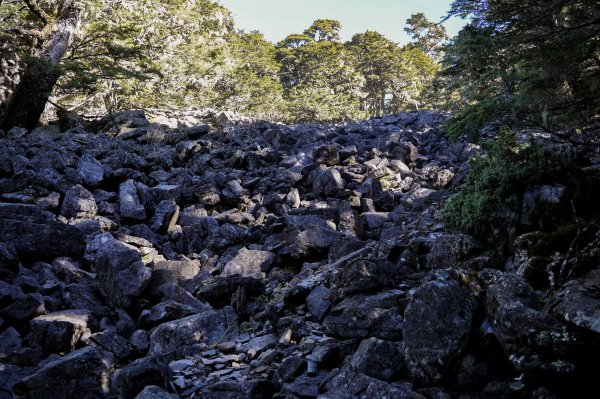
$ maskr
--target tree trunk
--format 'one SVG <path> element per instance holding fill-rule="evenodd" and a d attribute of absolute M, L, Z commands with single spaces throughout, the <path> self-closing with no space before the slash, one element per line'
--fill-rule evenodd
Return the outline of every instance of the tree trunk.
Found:
<path fill-rule="evenodd" d="M 31 130 L 36 126 L 60 74 L 58 66 L 72 42 L 79 20 L 80 10 L 75 0 L 65 0 L 57 18 L 53 23 L 51 32 L 34 59 L 28 63 L 27 68 L 8 105 L 0 124 L 0 128 L 6 131 L 13 127 L 18 126 Z"/>

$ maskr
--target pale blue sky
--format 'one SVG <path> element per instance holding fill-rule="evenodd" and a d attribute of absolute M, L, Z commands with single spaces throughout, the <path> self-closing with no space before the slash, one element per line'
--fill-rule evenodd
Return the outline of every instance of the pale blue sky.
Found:
<path fill-rule="evenodd" d="M 258 30 L 265 34 L 266 39 L 275 43 L 291 33 L 300 33 L 309 26 L 317 19 L 337 19 L 343 24 L 342 35 L 344 40 L 348 40 L 356 33 L 372 30 L 378 31 L 392 40 L 401 44 L 407 43 L 409 39 L 403 30 L 407 18 L 413 13 L 422 12 L 432 21 L 439 21 L 446 13 L 450 7 L 451 0 L 220 0 L 218 1 L 232 11 L 236 22 L 236 27 L 247 31 Z M 444 24 L 450 36 L 454 36 L 466 22 L 458 18 L 454 18 Z"/>

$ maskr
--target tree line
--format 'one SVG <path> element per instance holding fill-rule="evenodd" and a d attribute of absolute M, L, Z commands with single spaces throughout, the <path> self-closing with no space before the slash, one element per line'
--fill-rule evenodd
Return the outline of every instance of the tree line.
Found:
<path fill-rule="evenodd" d="M 2 54 L 16 56 L 23 67 L 19 83 L 5 89 L 11 92 L 0 110 L 4 109 L 3 128 L 18 125 L 32 128 L 48 103 L 60 110 L 90 115 L 130 108 L 211 108 L 232 110 L 252 117 L 284 121 L 330 121 L 355 119 L 432 105 L 427 98 L 428 90 L 438 70 L 442 45 L 447 38 L 445 31 L 440 25 L 431 22 L 422 14 L 415 14 L 407 21 L 406 30 L 414 40 L 409 45 L 400 46 L 379 33 L 370 31 L 355 35 L 346 43 L 340 39 L 341 23 L 334 20 L 318 20 L 302 32 L 291 34 L 278 43 L 269 43 L 260 32 L 236 31 L 232 16 L 226 8 L 212 0 L 83 0 L 3 0 L 0 4 Z"/>

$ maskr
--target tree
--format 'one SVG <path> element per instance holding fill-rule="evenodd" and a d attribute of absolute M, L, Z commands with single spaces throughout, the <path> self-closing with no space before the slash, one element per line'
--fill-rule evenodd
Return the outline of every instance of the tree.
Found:
<path fill-rule="evenodd" d="M 15 126 L 25 127 L 29 130 L 33 129 L 37 123 L 41 115 L 55 85 L 61 74 L 58 67 L 65 54 L 73 41 L 81 11 L 76 1 L 72 0 L 64 0 L 55 9 L 49 12 L 45 10 L 35 1 L 25 1 L 30 17 L 38 19 L 36 35 L 40 43 L 33 52 L 33 56 L 28 59 L 25 72 L 15 92 L 10 100 L 0 123 L 0 128 L 7 130 Z"/>
<path fill-rule="evenodd" d="M 406 21 L 406 26 L 403 30 L 410 35 L 413 41 L 410 45 L 417 48 L 434 59 L 439 60 L 443 51 L 443 44 L 449 38 L 444 27 L 440 24 L 429 21 L 423 13 L 412 14 Z"/>
<path fill-rule="evenodd" d="M 338 42 L 342 39 L 340 33 L 342 26 L 340 22 L 336 20 L 326 19 L 320 19 L 314 21 L 312 25 L 306 30 L 305 29 L 304 34 L 310 37 L 316 41 L 327 41 Z"/>
<path fill-rule="evenodd" d="M 557 127 L 585 121 L 598 115 L 600 111 L 600 63 L 597 58 L 600 51 L 600 8 L 596 0 L 551 0 L 543 2 L 531 0 L 524 0 L 517 3 L 510 0 L 455 0 L 449 14 L 472 18 L 471 22 L 463 29 L 450 47 L 445 64 L 445 74 L 470 89 L 463 92 L 467 105 L 451 124 L 451 131 L 457 135 L 467 132 L 476 133 L 483 123 L 492 120 L 497 120 L 503 123 L 522 123 L 535 124 L 550 129 Z"/>

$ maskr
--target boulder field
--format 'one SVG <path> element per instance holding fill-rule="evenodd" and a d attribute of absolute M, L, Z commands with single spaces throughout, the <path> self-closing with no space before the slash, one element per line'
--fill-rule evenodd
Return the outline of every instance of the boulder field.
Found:
<path fill-rule="evenodd" d="M 452 144 L 443 134 L 444 114 L 425 111 L 388 116 L 358 123 L 285 125 L 255 122 L 217 131 L 205 125 L 175 128 L 148 122 L 142 112 L 131 111 L 100 125 L 85 127 L 77 123 L 40 127 L 30 133 L 16 127 L 0 137 L 0 398 L 138 398 L 283 398 L 412 398 L 573 398 L 595 385 L 600 351 L 600 274 L 597 235 L 589 234 L 588 245 L 569 249 L 568 262 L 578 257 L 596 265 L 593 271 L 541 289 L 534 281 L 536 261 L 527 256 L 533 233 L 516 240 L 513 254 L 502 268 L 489 252 L 490 243 L 446 228 L 440 217 L 442 206 L 466 177 L 469 159 L 482 151 L 478 145 L 464 141 Z M 561 201 L 561 186 L 532 187 L 529 204 Z"/>

